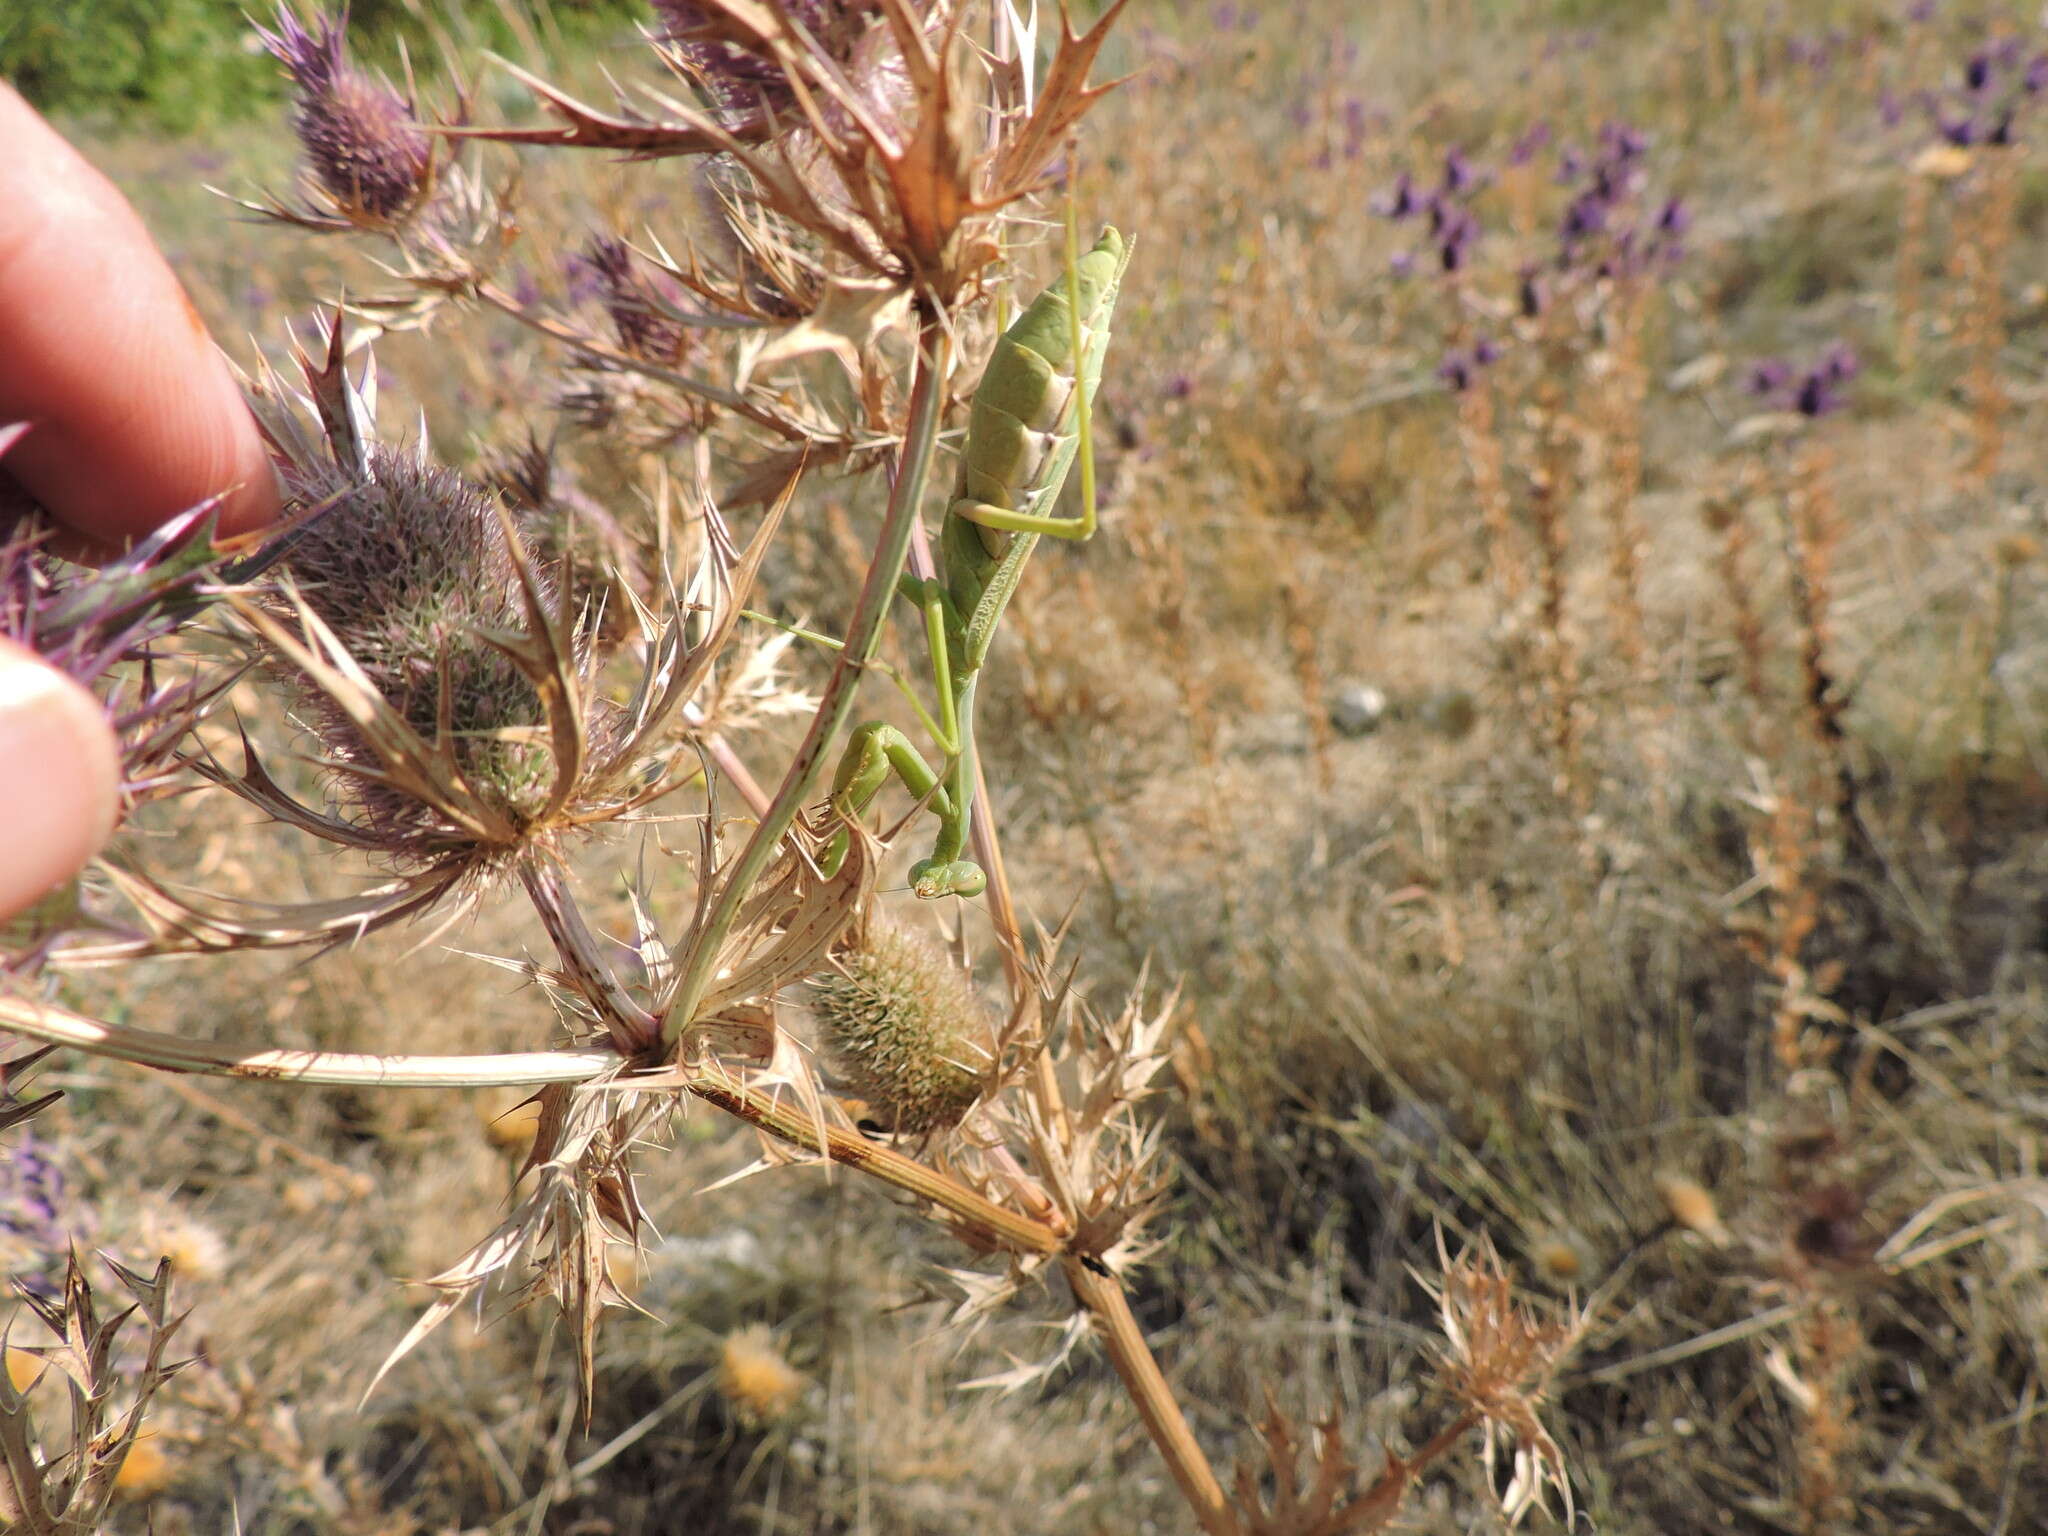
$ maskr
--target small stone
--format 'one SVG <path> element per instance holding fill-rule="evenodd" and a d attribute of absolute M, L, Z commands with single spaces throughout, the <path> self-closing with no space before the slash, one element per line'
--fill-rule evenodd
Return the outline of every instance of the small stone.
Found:
<path fill-rule="evenodd" d="M 1330 724 L 1339 734 L 1349 737 L 1359 737 L 1373 733 L 1385 719 L 1388 703 L 1386 694 L 1380 689 L 1369 684 L 1341 684 L 1332 695 L 1329 713 Z"/>

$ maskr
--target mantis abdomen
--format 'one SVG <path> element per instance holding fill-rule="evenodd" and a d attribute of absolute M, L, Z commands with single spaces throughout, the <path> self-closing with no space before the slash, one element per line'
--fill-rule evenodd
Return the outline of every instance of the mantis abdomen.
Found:
<path fill-rule="evenodd" d="M 1001 554 L 1009 542 L 1000 523 L 983 521 L 988 512 L 1007 512 L 1035 518 L 1049 515 L 1075 456 L 1079 429 L 1075 385 L 1091 400 L 1099 383 L 1109 338 L 1109 321 L 1129 252 L 1122 236 L 1111 227 L 1077 263 L 1071 282 L 1056 281 L 1035 299 L 997 341 L 973 402 L 953 511 L 982 526 L 984 546 L 992 556 Z M 1079 324 L 1075 323 L 1072 297 L 1079 297 Z"/>

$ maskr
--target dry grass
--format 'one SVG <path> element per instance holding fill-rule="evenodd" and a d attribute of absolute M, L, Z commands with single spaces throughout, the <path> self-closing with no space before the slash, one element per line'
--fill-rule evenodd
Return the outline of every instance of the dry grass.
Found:
<path fill-rule="evenodd" d="M 1981 151 L 1951 180 L 1909 171 L 1923 128 L 1882 129 L 1876 102 L 1953 76 L 1974 33 L 1901 23 L 1894 6 L 1388 7 L 1368 25 L 1337 1 L 1238 28 L 1207 7 L 1138 17 L 1120 44 L 1139 77 L 1102 108 L 1079 200 L 1142 237 L 1099 414 L 1110 505 L 1101 539 L 1037 556 L 983 692 L 984 752 L 1021 892 L 1044 915 L 1079 904 L 1071 945 L 1092 988 L 1113 997 L 1144 961 L 1187 982 L 1170 1243 L 1140 1279 L 1139 1315 L 1215 1460 L 1251 1462 L 1267 1391 L 1300 1423 L 1341 1413 L 1351 1445 L 1420 1446 L 1459 1410 L 1430 1391 L 1437 1240 L 1494 1242 L 1537 1290 L 1575 1291 L 1587 1321 L 1548 1411 L 1581 1512 L 1601 1531 L 2024 1531 L 2048 1522 L 2041 1106 L 2048 1101 L 2048 592 L 2042 564 L 2047 237 L 2039 147 Z M 953 1353 L 918 1302 L 945 1247 L 871 1190 L 806 1169 L 701 1194 L 754 1150 L 706 1113 L 685 1121 L 649 1195 L 662 1238 L 626 1286 L 650 1314 L 607 1326 L 593 1424 L 576 1421 L 569 1352 L 534 1314 L 432 1340 L 357 1413 L 354 1399 L 412 1312 L 400 1280 L 437 1271 L 502 1208 L 512 1166 L 472 1097 L 207 1088 L 81 1060 L 49 1076 L 69 1097 L 39 1125 L 100 1217 L 100 1240 L 137 1256 L 171 1210 L 219 1235 L 218 1271 L 182 1283 L 205 1360 L 165 1390 L 155 1530 L 286 1532 L 1182 1530 L 1187 1519 L 1102 1361 L 1083 1352 L 1047 1387 L 1005 1397 L 955 1387 L 1045 1348 L 1027 1308 Z M 495 973 L 388 936 L 318 962 L 129 972 L 100 1005 L 183 1033 L 365 1050 L 506 1048 L 531 1041 L 537 1005 Z M 1563 193 L 1504 162 L 1533 122 L 1585 147 L 1610 117 L 1644 129 L 1650 182 L 1685 194 L 1695 220 L 1686 255 L 1596 318 L 1506 316 L 1519 266 L 1549 250 Z M 187 148 L 94 145 L 162 230 L 222 334 L 272 326 L 334 275 L 205 206 Z M 536 418 L 525 342 L 435 334 L 387 350 L 394 381 L 477 441 Z M 1367 208 L 1400 167 L 1430 178 L 1453 146 L 1502 176 L 1475 200 L 1489 231 L 1457 282 L 1389 272 L 1416 232 Z M 1863 355 L 1847 408 L 1782 438 L 1731 433 L 1746 364 L 1841 336 Z M 157 818 L 197 879 L 226 892 L 312 879 L 229 824 Z M 739 1330 L 762 1324 L 803 1385 L 775 1416 L 719 1394 Z M 841 558 L 822 510 L 791 536 L 779 581 L 836 624 Z M 1493 1501 L 1472 1457 L 1407 1508 L 1418 1530 L 1486 1530 Z M 1378 685 L 1394 703 L 1376 734 L 1327 740 L 1305 686 Z M 585 165 L 557 202 L 567 225 L 625 211 L 613 173 Z M 1509 347 L 1463 397 L 1438 385 L 1439 358 L 1484 330 Z M 633 449 L 583 444 L 586 485 L 603 497 L 647 484 Z M 490 954 L 539 942 L 509 911 L 459 937 Z M 207 179 L 279 178 L 257 143 Z M 1841 30 L 1825 68 L 1791 48 L 1801 41 Z M 1710 1192 L 1719 1226 L 1664 1191 Z"/>

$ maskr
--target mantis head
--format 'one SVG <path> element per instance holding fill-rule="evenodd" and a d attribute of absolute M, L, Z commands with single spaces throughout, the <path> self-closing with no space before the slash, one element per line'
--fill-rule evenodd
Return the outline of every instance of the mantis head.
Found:
<path fill-rule="evenodd" d="M 916 896 L 924 900 L 933 900 L 950 895 L 965 897 L 979 896 L 986 888 L 987 876 L 980 866 L 969 860 L 944 861 L 922 860 L 912 866 L 910 873 L 911 887 Z"/>

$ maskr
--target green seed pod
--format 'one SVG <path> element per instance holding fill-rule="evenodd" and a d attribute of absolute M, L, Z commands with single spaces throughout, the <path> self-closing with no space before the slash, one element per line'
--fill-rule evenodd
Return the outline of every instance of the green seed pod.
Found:
<path fill-rule="evenodd" d="M 959 1123 L 985 1091 L 994 1059 L 987 1016 L 967 977 L 926 937 L 897 925 L 875 921 L 857 945 L 839 957 L 839 971 L 812 981 L 812 1003 L 823 1044 L 852 1089 L 867 1101 L 876 1119 L 898 1134 L 921 1134 Z"/>

